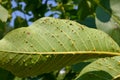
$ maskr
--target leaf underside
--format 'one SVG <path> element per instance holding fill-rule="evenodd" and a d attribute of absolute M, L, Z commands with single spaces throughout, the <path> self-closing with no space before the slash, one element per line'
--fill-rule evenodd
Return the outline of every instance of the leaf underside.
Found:
<path fill-rule="evenodd" d="M 116 56 L 114 57 L 102 58 L 95 61 L 87 66 L 81 71 L 79 75 L 76 79 L 77 80 L 115 80 L 113 79 L 120 80 L 115 78 L 119 78 L 120 76 L 120 56 Z"/>
<path fill-rule="evenodd" d="M 0 67 L 10 71 L 17 76 L 22 77 L 34 76 L 37 75 L 49 72 L 55 70 L 60 69 L 65 66 L 67 65 L 71 65 L 79 62 L 82 61 L 93 58 L 97 58 L 102 57 L 119 55 L 120 50 L 119 46 L 113 39 L 103 32 L 98 30 L 89 28 L 76 22 L 68 20 L 56 19 L 48 17 L 45 17 L 38 20 L 28 27 L 25 27 L 14 30 L 7 34 L 4 38 L 0 40 Z"/>

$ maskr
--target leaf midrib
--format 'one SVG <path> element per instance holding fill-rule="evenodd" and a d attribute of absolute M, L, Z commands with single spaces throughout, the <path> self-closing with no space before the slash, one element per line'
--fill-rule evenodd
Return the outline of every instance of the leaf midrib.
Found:
<path fill-rule="evenodd" d="M 7 53 L 20 54 L 28 54 L 32 55 L 30 54 L 36 55 L 34 54 L 38 55 L 39 53 L 39 55 L 44 54 L 74 54 L 72 55 L 79 54 L 84 54 L 82 55 L 87 54 L 97 54 L 102 55 L 106 54 L 107 55 L 120 56 L 120 52 L 115 52 L 101 51 L 77 51 L 63 52 L 26 52 L 12 51 L 0 51 L 0 53 Z"/>

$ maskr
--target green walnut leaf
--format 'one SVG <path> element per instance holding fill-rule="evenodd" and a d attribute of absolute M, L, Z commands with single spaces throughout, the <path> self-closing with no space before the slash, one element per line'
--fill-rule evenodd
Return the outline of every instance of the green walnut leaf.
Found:
<path fill-rule="evenodd" d="M 12 31 L 6 35 L 3 39 L 0 40 L 0 67 L 10 71 L 15 75 L 20 77 L 24 77 L 33 76 L 45 73 L 59 69 L 67 65 L 71 65 L 88 59 L 103 57 L 110 56 L 119 55 L 120 49 L 119 45 L 110 37 L 105 33 L 101 31 L 94 29 L 86 27 L 85 26 L 73 21 L 68 20 L 58 19 L 48 17 L 44 17 L 34 22 L 31 26 L 27 27 L 20 28 Z"/>
<path fill-rule="evenodd" d="M 97 60 L 87 66 L 81 71 L 79 75 L 76 79 L 77 80 L 120 80 L 117 78 L 120 78 L 120 56 L 114 56 L 116 57 L 112 57 L 102 58 Z"/>

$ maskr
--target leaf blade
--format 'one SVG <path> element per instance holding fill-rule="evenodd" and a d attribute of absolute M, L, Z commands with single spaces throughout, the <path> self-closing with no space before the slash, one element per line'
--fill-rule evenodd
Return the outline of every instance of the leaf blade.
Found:
<path fill-rule="evenodd" d="M 95 29 L 88 28 L 75 22 L 68 20 L 64 20 L 51 18 L 49 17 L 45 17 L 35 22 L 29 27 L 25 27 L 14 30 L 9 33 L 2 39 L 0 41 L 0 67 L 4 68 L 10 71 L 14 74 L 21 77 L 34 76 L 40 74 L 46 73 L 55 70 L 60 69 L 65 66 L 67 65 L 71 65 L 79 62 L 82 61 L 93 58 L 97 58 L 102 57 L 119 55 L 120 49 L 119 51 L 119 47 L 117 44 L 113 39 L 103 32 Z"/>
<path fill-rule="evenodd" d="M 92 80 L 90 79 L 95 80 L 97 80 L 95 79 L 99 80 L 103 79 L 101 80 L 110 80 L 114 79 L 119 76 L 120 72 L 119 73 L 120 67 L 119 63 L 120 59 L 120 56 L 114 56 L 116 57 L 112 57 L 102 58 L 97 60 L 85 67 L 82 71 L 82 73 L 81 71 L 77 79 L 75 80 L 82 80 L 80 79 L 88 80 Z M 88 78 L 91 74 L 92 77 L 88 79 Z"/>

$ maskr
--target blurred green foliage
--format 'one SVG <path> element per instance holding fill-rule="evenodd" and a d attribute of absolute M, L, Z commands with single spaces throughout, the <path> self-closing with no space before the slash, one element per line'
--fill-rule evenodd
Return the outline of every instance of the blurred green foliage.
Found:
<path fill-rule="evenodd" d="M 13 18 L 13 17 L 17 16 L 16 17 L 13 21 L 14 25 L 13 24 L 12 28 L 9 28 L 10 30 L 5 30 L 5 27 L 1 32 L 1 29 L 0 28 L 1 39 L 4 35 L 4 31 L 9 31 L 13 28 L 13 29 L 21 27 L 25 27 L 29 25 L 28 22 L 29 20 L 29 22 L 33 22 L 38 19 L 45 16 L 47 13 L 47 16 L 55 17 L 64 19 L 68 19 L 76 21 L 81 23 L 82 24 L 87 25 L 89 27 L 94 27 L 94 28 L 96 27 L 95 22 L 95 20 L 94 15 L 97 4 L 95 3 L 100 1 L 98 0 L 1 0 L 0 4 L 5 8 L 8 10 L 10 16 L 7 21 L 7 24 L 4 24 L 4 27 L 2 22 L 2 28 L 7 26 L 8 27 L 12 26 L 10 25 L 9 25 Z M 16 13 L 16 15 L 14 14 L 15 15 L 11 15 L 16 12 L 14 11 L 18 11 L 22 13 L 23 13 L 24 18 L 22 17 L 21 16 L 21 15 Z M 31 16 L 29 15 L 33 15 L 33 17 L 28 20 L 27 19 L 26 15 Z M 31 12 L 32 14 L 29 13 Z M 26 5 L 23 5 L 24 4 Z"/>

